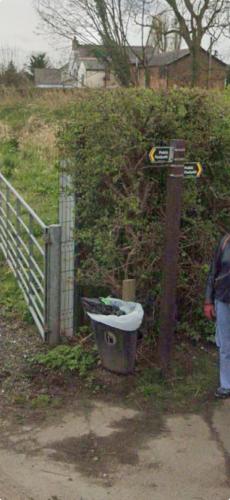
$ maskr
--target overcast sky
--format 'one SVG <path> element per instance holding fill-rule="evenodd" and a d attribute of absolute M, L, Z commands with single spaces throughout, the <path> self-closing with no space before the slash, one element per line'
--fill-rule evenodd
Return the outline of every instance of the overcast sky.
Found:
<path fill-rule="evenodd" d="M 27 56 L 33 52 L 47 52 L 51 58 L 57 61 L 61 59 L 62 61 L 65 59 L 64 54 L 65 52 L 68 59 L 70 44 L 68 41 L 60 43 L 59 50 L 55 49 L 55 45 L 53 41 L 48 39 L 47 35 L 42 36 L 38 34 L 39 18 L 33 6 L 33 0 L 0 0 L 0 49 L 10 48 L 13 51 L 17 51 L 17 57 L 22 62 L 24 62 Z M 226 61 L 230 61 L 230 41 L 222 41 L 217 48 L 219 52 Z"/>
<path fill-rule="evenodd" d="M 0 48 L 5 50 L 10 48 L 12 51 L 17 53 L 17 57 L 21 61 L 32 52 L 46 52 L 53 58 L 57 60 L 63 57 L 63 52 L 59 49 L 55 49 L 55 44 L 51 39 L 49 42 L 47 35 L 43 36 L 38 34 L 39 17 L 36 12 L 33 6 L 33 0 L 0 0 Z M 66 46 L 67 52 L 70 46 L 68 41 L 60 44 L 60 47 Z"/>

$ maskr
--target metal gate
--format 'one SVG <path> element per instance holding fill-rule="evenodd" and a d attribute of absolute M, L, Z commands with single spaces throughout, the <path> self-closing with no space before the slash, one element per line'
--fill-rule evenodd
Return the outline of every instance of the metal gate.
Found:
<path fill-rule="evenodd" d="M 3 253 L 19 284 L 32 316 L 43 339 L 48 341 L 52 345 L 58 343 L 60 334 L 61 260 L 61 225 L 56 225 L 46 226 L 43 222 L 11 185 L 1 173 L 0 176 L 0 249 Z"/>

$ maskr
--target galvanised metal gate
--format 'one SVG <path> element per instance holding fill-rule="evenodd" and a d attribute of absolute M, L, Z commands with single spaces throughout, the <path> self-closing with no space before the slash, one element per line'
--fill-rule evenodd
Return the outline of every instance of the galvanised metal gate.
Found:
<path fill-rule="evenodd" d="M 46 226 L 43 222 L 6 179 L 1 173 L 0 175 L 0 249 L 3 253 L 18 282 L 33 318 L 43 339 L 48 341 L 52 345 L 57 344 L 59 340 L 60 334 L 61 260 L 61 225 L 56 225 Z"/>

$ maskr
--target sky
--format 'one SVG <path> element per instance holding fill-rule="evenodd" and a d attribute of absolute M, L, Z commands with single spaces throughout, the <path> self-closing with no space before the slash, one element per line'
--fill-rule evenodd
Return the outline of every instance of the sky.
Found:
<path fill-rule="evenodd" d="M 68 41 L 60 44 L 59 49 L 55 49 L 55 45 L 53 40 L 48 40 L 48 36 L 39 34 L 39 17 L 33 6 L 33 0 L 0 0 L 0 51 L 6 53 L 12 52 L 21 64 L 32 53 L 46 52 L 52 60 L 63 60 L 63 45 L 68 52 L 67 59 L 68 57 L 70 48 L 70 44 Z"/>
<path fill-rule="evenodd" d="M 39 17 L 33 6 L 33 0 L 0 0 L 0 51 L 5 53 L 11 51 L 15 54 L 17 61 L 22 65 L 32 52 L 34 53 L 45 52 L 50 56 L 51 61 L 58 63 L 58 61 L 65 62 L 65 53 L 67 61 L 70 51 L 70 45 L 69 41 L 61 41 L 57 49 L 57 45 L 51 37 L 39 34 Z M 216 47 L 224 60 L 230 63 L 230 40 L 222 40 Z"/>

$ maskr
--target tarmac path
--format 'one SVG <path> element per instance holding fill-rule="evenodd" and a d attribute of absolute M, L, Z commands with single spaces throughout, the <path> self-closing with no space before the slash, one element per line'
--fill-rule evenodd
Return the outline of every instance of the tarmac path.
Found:
<path fill-rule="evenodd" d="M 61 412 L 43 425 L 20 426 L 15 429 L 4 427 L 0 448 L 0 500 L 168 500 L 230 500 L 230 434 L 229 429 L 230 401 L 221 402 L 214 410 L 212 414 L 196 415 L 198 414 L 172 415 L 164 419 L 160 416 L 102 402 L 85 400 L 74 404 L 70 413 Z"/>

